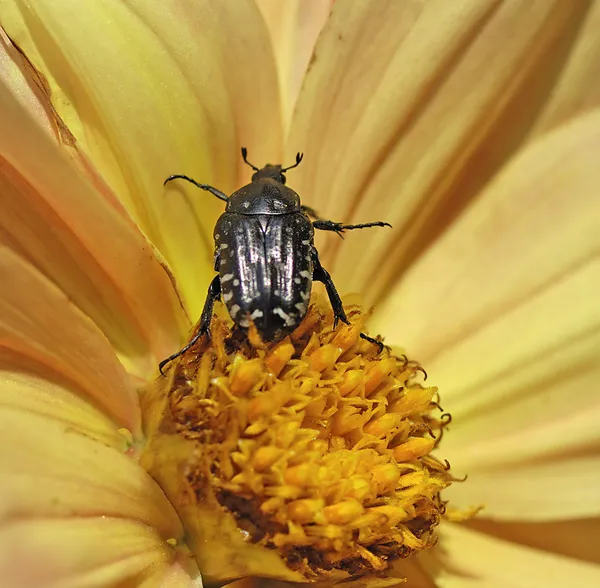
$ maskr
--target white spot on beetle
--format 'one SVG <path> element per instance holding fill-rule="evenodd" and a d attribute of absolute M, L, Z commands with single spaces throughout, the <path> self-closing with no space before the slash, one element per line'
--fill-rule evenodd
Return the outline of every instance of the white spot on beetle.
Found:
<path fill-rule="evenodd" d="M 214 235 L 215 240 L 219 240 L 220 238 L 220 234 L 216 233 Z"/>
<path fill-rule="evenodd" d="M 221 284 L 222 284 L 231 280 L 234 278 L 234 275 L 231 273 L 227 274 L 225 274 L 221 279 Z"/>
<path fill-rule="evenodd" d="M 281 293 L 279 289 L 275 289 L 273 292 L 275 296 L 280 296 Z"/>
<path fill-rule="evenodd" d="M 310 240 L 303 240 L 300 242 L 304 245 L 310 245 Z"/>
<path fill-rule="evenodd" d="M 295 324 L 293 319 L 293 315 L 291 315 L 283 311 L 280 307 L 277 307 L 272 310 L 272 314 L 279 316 L 284 320 L 285 326 L 292 326 Z"/>
<path fill-rule="evenodd" d="M 235 317 L 239 311 L 240 310 L 240 306 L 236 304 L 235 304 L 229 309 L 230 311 L 230 315 L 233 317 Z"/>
<path fill-rule="evenodd" d="M 260 318 L 264 316 L 264 314 L 261 309 L 256 309 L 251 313 L 250 318 L 253 319 Z"/>
<path fill-rule="evenodd" d="M 243 203 L 243 207 L 247 209 L 248 208 L 250 207 L 250 202 L 247 201 Z"/>
<path fill-rule="evenodd" d="M 294 283 L 299 284 L 301 283 L 301 279 L 297 277 L 296 277 L 293 279 Z"/>
<path fill-rule="evenodd" d="M 223 298 L 225 302 L 226 303 L 232 300 L 233 296 L 233 292 L 227 292 L 223 294 Z"/>
<path fill-rule="evenodd" d="M 306 257 L 305 255 L 305 260 L 310 262 L 312 259 L 311 255 L 307 255 Z"/>
<path fill-rule="evenodd" d="M 239 286 L 240 284 L 240 280 L 238 279 L 234 279 L 233 284 L 235 286 Z"/>
<path fill-rule="evenodd" d="M 228 244 L 224 243 L 220 245 L 220 249 L 223 250 L 227 249 L 228 248 Z"/>
<path fill-rule="evenodd" d="M 306 304 L 304 303 L 297 303 L 294 305 L 300 312 L 301 313 L 305 313 L 306 311 Z"/>
<path fill-rule="evenodd" d="M 239 321 L 239 325 L 246 328 L 250 326 L 250 323 L 248 319 L 244 318 Z"/>
<path fill-rule="evenodd" d="M 305 270 L 301 270 L 303 271 L 300 271 L 300 276 L 304 278 L 309 279 L 311 277 L 309 272 Z"/>
<path fill-rule="evenodd" d="M 310 298 L 310 294 L 307 292 L 300 292 L 300 294 L 301 298 L 305 301 L 309 299 Z"/>

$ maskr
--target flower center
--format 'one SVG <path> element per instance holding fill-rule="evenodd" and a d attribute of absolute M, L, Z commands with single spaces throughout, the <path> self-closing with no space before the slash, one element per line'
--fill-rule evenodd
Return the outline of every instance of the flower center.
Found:
<path fill-rule="evenodd" d="M 189 350 L 146 395 L 148 444 L 142 461 L 178 510 L 189 535 L 190 546 L 207 581 L 221 582 L 248 575 L 274 577 L 295 581 L 335 580 L 381 573 L 397 559 L 408 557 L 436 543 L 435 528 L 446 508 L 439 494 L 452 480 L 448 465 L 431 456 L 449 419 L 440 414 L 436 388 L 422 386 L 422 368 L 402 355 L 396 356 L 386 347 L 380 354 L 376 346 L 359 337 L 365 318 L 358 307 L 348 307 L 350 323 L 332 331 L 333 318 L 325 303 L 316 302 L 299 328 L 281 343 L 268 346 L 235 330 L 221 311 L 212 323 L 212 340 Z"/>

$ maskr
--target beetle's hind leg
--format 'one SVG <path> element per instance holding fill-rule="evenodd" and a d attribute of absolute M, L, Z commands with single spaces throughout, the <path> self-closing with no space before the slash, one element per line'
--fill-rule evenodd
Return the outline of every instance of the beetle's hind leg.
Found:
<path fill-rule="evenodd" d="M 345 324 L 349 325 L 350 323 L 344 310 L 342 301 L 330 275 L 321 265 L 316 249 L 313 249 L 313 259 L 314 263 L 313 280 L 324 283 L 334 314 L 334 330 L 340 320 Z M 384 347 L 383 343 L 361 332 L 360 337 L 378 346 L 378 355 L 382 351 Z"/>
<path fill-rule="evenodd" d="M 214 303 L 219 297 L 221 293 L 220 277 L 217 275 L 212 281 L 209 287 L 207 296 L 201 316 L 199 329 L 190 342 L 177 352 L 168 357 L 159 363 L 159 372 L 164 376 L 163 367 L 187 351 L 205 334 L 210 336 L 210 325 L 213 313 Z"/>

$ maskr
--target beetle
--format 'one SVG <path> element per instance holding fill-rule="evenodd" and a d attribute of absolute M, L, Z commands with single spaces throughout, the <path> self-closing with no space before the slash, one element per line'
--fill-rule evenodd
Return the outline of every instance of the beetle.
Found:
<path fill-rule="evenodd" d="M 168 176 L 164 184 L 179 178 L 185 180 L 226 202 L 226 210 L 218 219 L 214 229 L 214 269 L 219 273 L 211 281 L 197 332 L 187 345 L 161 362 L 158 367 L 162 374 L 165 365 L 185 352 L 205 334 L 210 336 L 210 325 L 215 301 L 222 298 L 234 323 L 243 329 L 248 329 L 252 320 L 263 341 L 277 342 L 293 331 L 307 314 L 313 281 L 322 282 L 325 286 L 334 314 L 334 330 L 339 321 L 349 324 L 342 302 L 329 273 L 322 267 L 314 241 L 314 229 L 336 232 L 340 237 L 344 231 L 372 227 L 392 226 L 385 221 L 348 225 L 320 218 L 312 208 L 301 204 L 299 195 L 286 185 L 286 172 L 298 166 L 303 158 L 303 154 L 297 153 L 295 164 L 285 168 L 280 165 L 266 164 L 261 170 L 247 160 L 247 148 L 241 148 L 242 158 L 253 170 L 252 181 L 229 196 L 209 185 L 199 183 L 186 175 L 179 174 Z M 377 345 L 380 352 L 383 347 L 381 342 L 361 333 L 361 337 Z"/>

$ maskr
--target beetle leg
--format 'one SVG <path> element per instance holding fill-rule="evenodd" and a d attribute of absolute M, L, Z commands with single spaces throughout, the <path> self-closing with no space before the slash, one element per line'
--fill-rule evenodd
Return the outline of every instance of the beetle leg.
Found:
<path fill-rule="evenodd" d="M 209 287 L 207 296 L 201 316 L 199 329 L 190 342 L 178 351 L 159 363 L 159 372 L 164 375 L 163 369 L 165 365 L 180 356 L 193 346 L 202 336 L 206 334 L 210 337 L 210 323 L 212 318 L 214 303 L 219 297 L 221 293 L 221 286 L 218 274 L 212 281 Z"/>
<path fill-rule="evenodd" d="M 382 227 L 386 226 L 391 227 L 392 225 L 386 222 L 380 221 L 359 224 L 347 225 L 341 223 L 328 220 L 318 219 L 312 222 L 314 229 L 326 230 L 336 232 L 339 236 L 343 238 L 342 233 L 347 230 L 359 229 L 373 227 Z"/>
<path fill-rule="evenodd" d="M 348 325 L 350 324 L 346 314 L 340 297 L 334 284 L 330 274 L 322 267 L 316 249 L 313 249 L 313 259 L 315 267 L 313 274 L 313 280 L 322 282 L 325 286 L 328 296 L 334 312 L 334 329 L 336 328 L 339 320 Z M 360 337 L 378 346 L 378 353 L 381 353 L 384 347 L 383 343 L 361 332 Z"/>
<path fill-rule="evenodd" d="M 209 192 L 218 198 L 224 201 L 228 201 L 228 196 L 219 190 L 209 185 L 199 183 L 193 179 L 185 175 L 177 174 L 168 177 L 163 183 L 164 186 L 169 182 L 175 179 L 183 179 L 193 184 L 197 187 Z"/>

